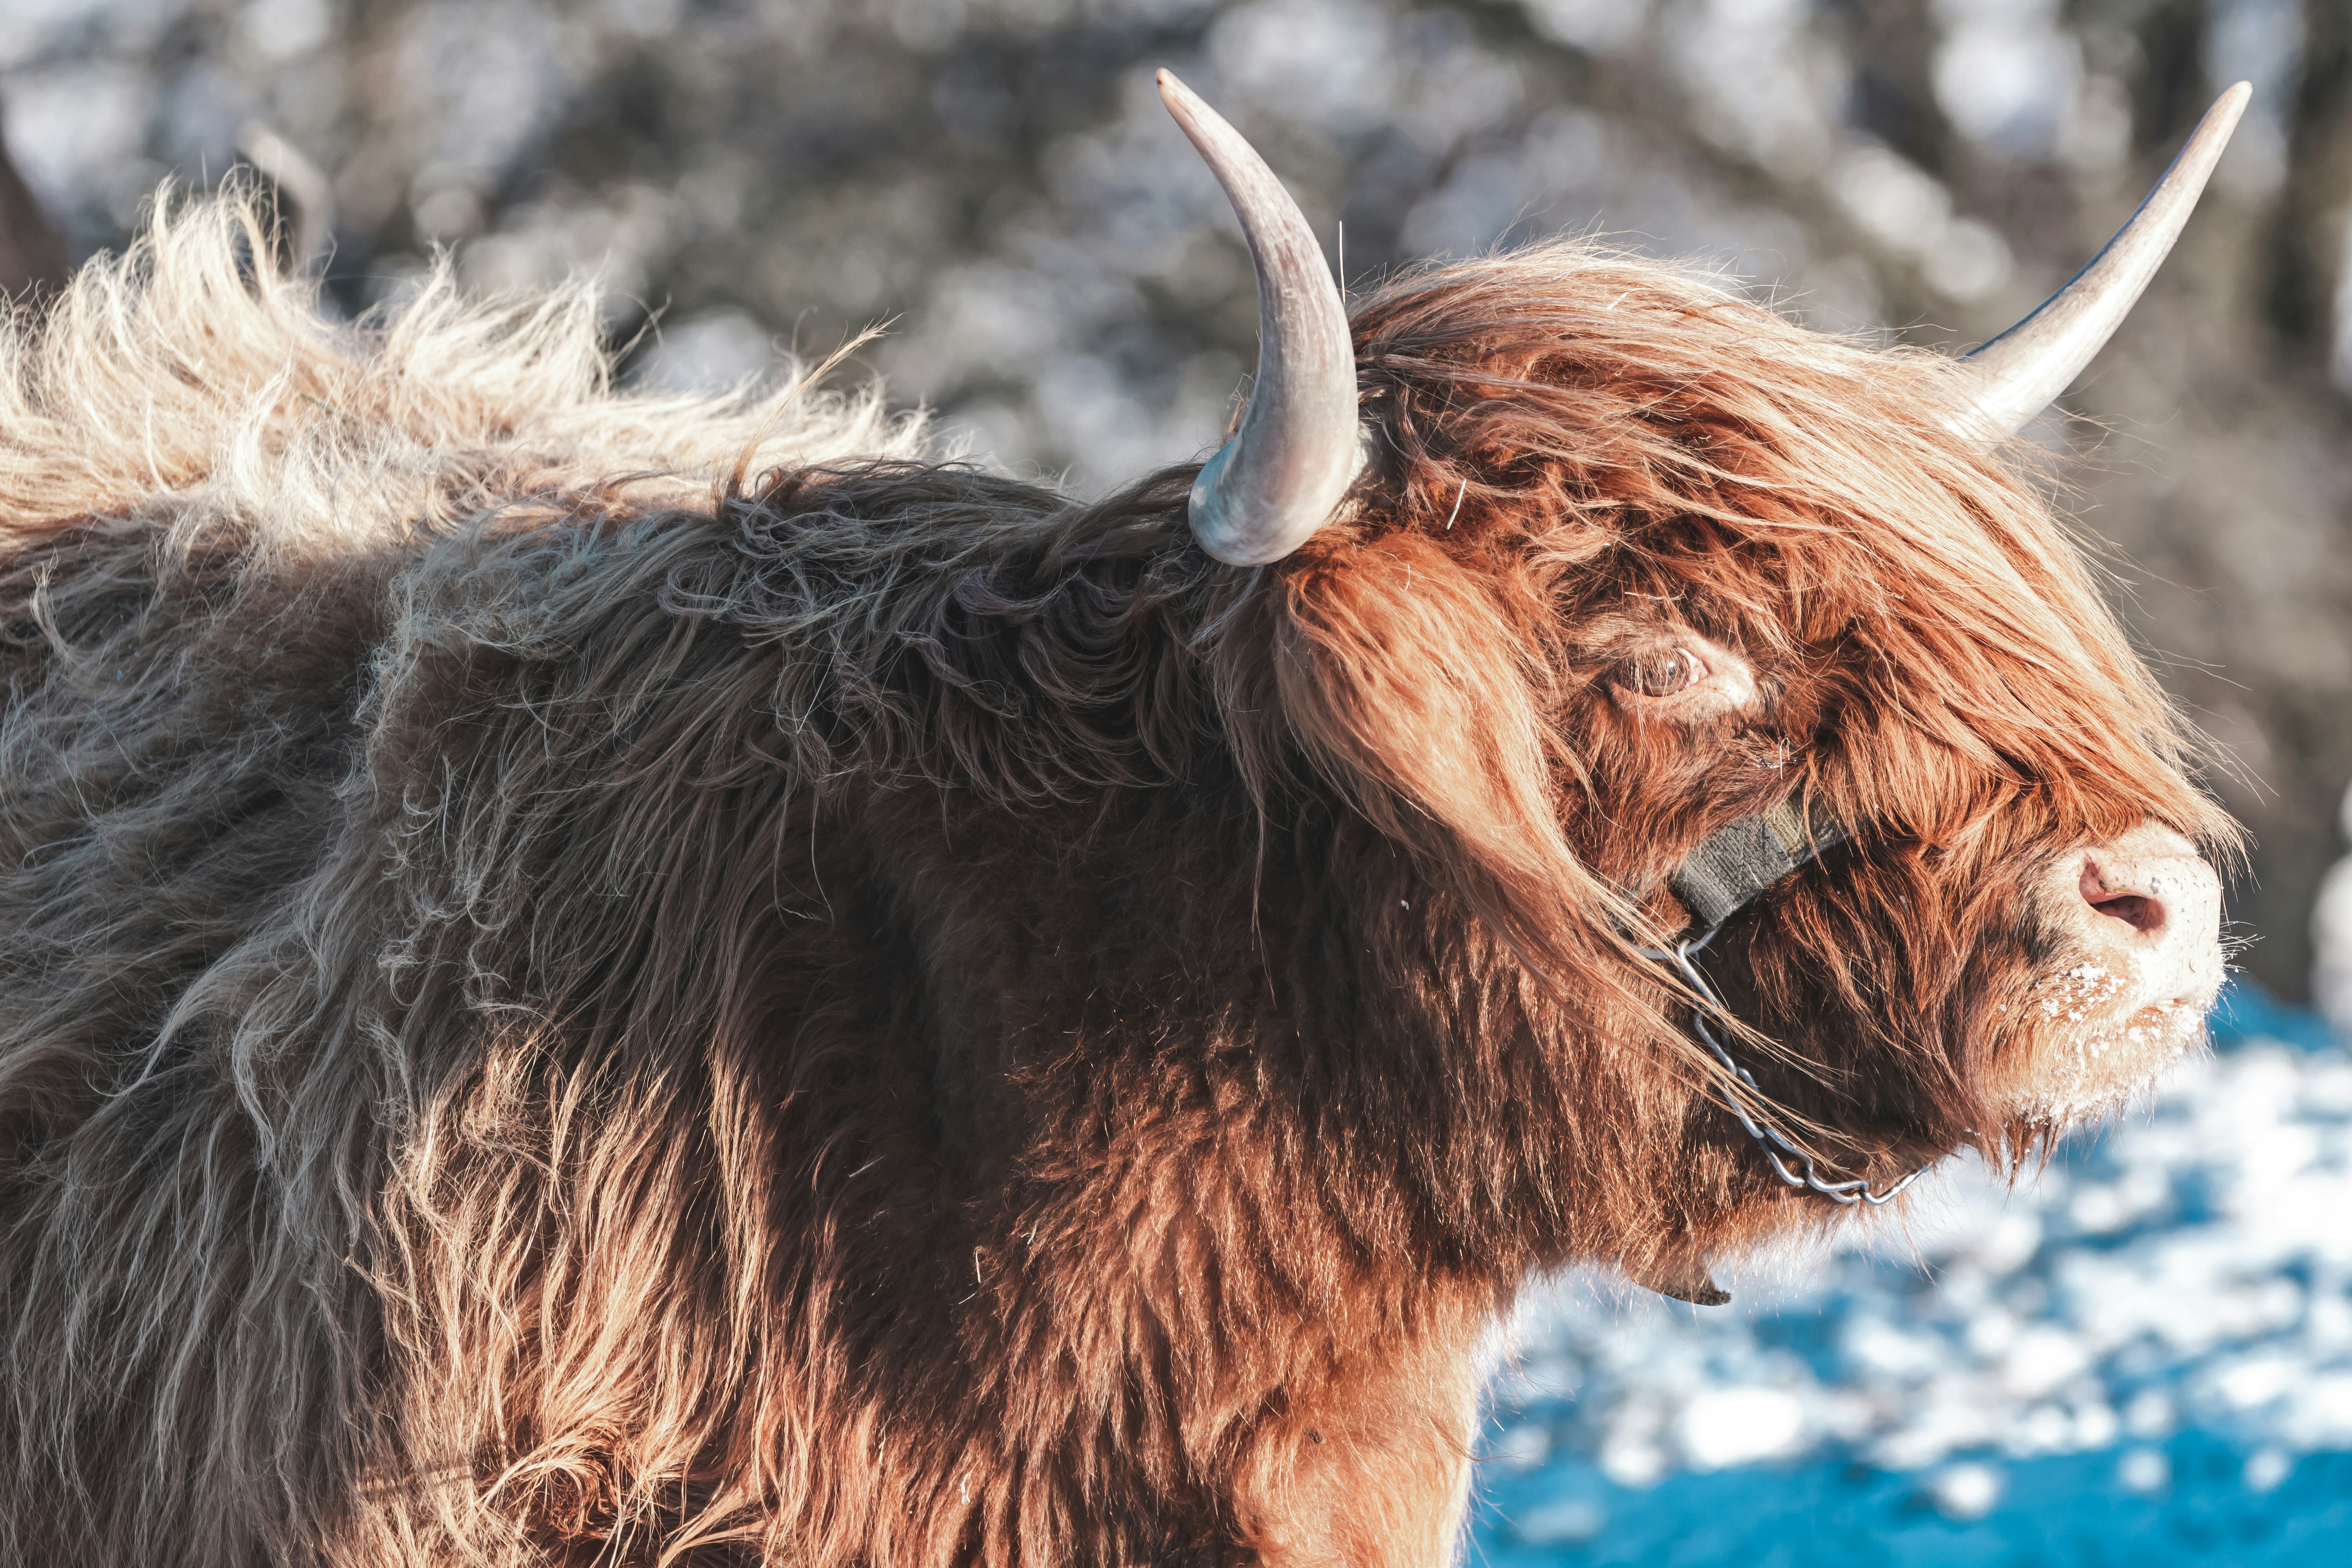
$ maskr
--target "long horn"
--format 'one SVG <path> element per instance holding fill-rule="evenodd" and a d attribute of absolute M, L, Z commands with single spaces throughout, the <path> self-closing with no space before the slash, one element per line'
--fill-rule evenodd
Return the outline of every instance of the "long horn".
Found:
<path fill-rule="evenodd" d="M 2113 335 L 2146 289 L 2178 238 L 2251 97 L 2251 86 L 2242 81 L 2221 94 L 2133 217 L 2071 281 L 2017 324 L 1969 354 L 1961 363 L 1974 375 L 1961 385 L 1970 411 L 1955 423 L 1958 429 L 1990 445 L 2021 430 L 2070 385 Z"/>
<path fill-rule="evenodd" d="M 1260 343 L 1256 378 L 1240 430 L 1202 468 L 1190 496 L 1189 524 L 1202 548 L 1216 560 L 1238 565 L 1261 565 L 1288 556 L 1328 520 L 1355 476 L 1360 450 L 1353 347 L 1342 299 L 1304 215 L 1264 162 L 1237 132 L 1164 68 L 1156 79 L 1164 103 L 1225 191 L 1237 215 L 1253 257 L 1258 288 Z"/>

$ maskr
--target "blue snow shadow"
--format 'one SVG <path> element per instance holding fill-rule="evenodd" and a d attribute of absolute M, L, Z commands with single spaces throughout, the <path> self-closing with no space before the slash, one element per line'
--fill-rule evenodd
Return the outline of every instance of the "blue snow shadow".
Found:
<path fill-rule="evenodd" d="M 1559 1564 L 1653 1568 L 2173 1568 L 2210 1563 L 2239 1568 L 2285 1568 L 2352 1560 L 2352 1454 L 2305 1454 L 2267 1491 L 2249 1488 L 2247 1449 L 2191 1431 L 2155 1449 L 2113 1450 L 2017 1460 L 1993 1457 L 1978 1461 L 1999 1480 L 1999 1501 L 1979 1519 L 1951 1520 L 1937 1510 L 1925 1479 L 1825 1457 L 1794 1467 L 1751 1467 L 1708 1475 L 1677 1474 L 1643 1491 L 1616 1486 L 1580 1460 L 1517 1476 L 1482 1466 L 1480 1508 L 1468 1563 L 1507 1568 Z M 2166 1479 L 2148 1486 L 2147 1455 L 2161 1453 Z M 2139 1489 L 2126 1484 L 2126 1451 L 2139 1458 Z"/>
<path fill-rule="evenodd" d="M 2229 975 L 2208 1023 L 2216 1049 L 2229 1049 L 2249 1039 L 2271 1039 L 2305 1050 L 2322 1049 L 2335 1043 L 2334 1035 L 2325 1019 L 2313 1010 L 2281 1002 L 2242 973 Z"/>
<path fill-rule="evenodd" d="M 2352 1350 L 2352 1061 L 2316 1014 L 2282 1003 L 2242 976 L 2232 976 L 2211 1021 L 2216 1057 L 2189 1068 L 2159 1104 L 2063 1149 L 2049 1171 L 1984 1212 L 1981 1231 L 2011 1256 L 1952 1257 L 1923 1269 L 1900 1257 L 1841 1256 L 1823 1264 L 1811 1299 L 1718 1316 L 1652 1305 L 1647 1318 L 1569 1305 L 1531 1340 L 1527 1376 L 1500 1382 L 1475 1485 L 1469 1564 L 1503 1568 L 1594 1564 L 1682 1568 L 2183 1568 L 2352 1563 L 2352 1417 L 2290 1416 L 2298 1390 L 2347 1386 Z M 1601 1467 L 1615 1402 L 1688 1395 L 1661 1367 L 1701 1385 L 1797 1388 L 1811 1405 L 1870 1393 L 1856 1359 L 1876 1341 L 1849 1331 L 1888 1324 L 1919 1341 L 1939 1332 L 1952 1367 L 1966 1370 L 1979 1314 L 2004 1315 L 2015 1343 L 2116 1321 L 2135 1300 L 2099 1293 L 2101 1279 L 2217 1316 L 2259 1299 L 2274 1304 L 2205 1342 L 2168 1343 L 2160 1330 L 2095 1345 L 2070 1385 L 2124 1417 L 2070 1450 L 2011 1444 L 2038 1395 L 1980 1407 L 1997 1415 L 1972 1437 L 1917 1464 L 1820 1433 L 1790 1458 L 1717 1468 L 1653 1465 L 1654 1484 L 1627 1485 Z M 2291 1369 L 2274 1388 L 2248 1379 L 2266 1355 Z M 2143 1394 L 2168 1414 L 2152 1426 L 2131 1417 Z M 2156 1266 L 2163 1258 L 2200 1266 L 2183 1275 Z"/>

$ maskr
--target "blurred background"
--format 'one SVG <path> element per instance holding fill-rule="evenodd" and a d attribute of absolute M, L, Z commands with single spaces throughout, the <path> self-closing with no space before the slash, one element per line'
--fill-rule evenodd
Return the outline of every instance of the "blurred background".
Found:
<path fill-rule="evenodd" d="M 36 288 L 129 236 L 160 180 L 207 186 L 243 159 L 270 171 L 322 247 L 330 305 L 352 315 L 399 297 L 438 247 L 482 290 L 601 273 L 625 374 L 648 384 L 723 384 L 890 323 L 860 360 L 987 461 L 1089 491 L 1207 448 L 1255 353 L 1252 278 L 1223 200 L 1151 92 L 1150 69 L 1170 65 L 1238 123 L 1343 247 L 1347 279 L 1571 229 L 1714 267 L 1821 328 L 1961 349 L 2003 328 L 2060 284 L 2121 223 L 2221 87 L 2250 79 L 2254 103 L 2183 244 L 2120 337 L 2034 437 L 2067 453 L 2068 507 L 2109 553 L 2119 605 L 2225 762 L 2211 783 L 2256 838 L 2231 907 L 2251 945 L 2217 1032 L 2225 1049 L 2108 1143 L 2071 1151 L 2038 1186 L 2011 1196 L 1979 1172 L 1953 1174 L 1911 1232 L 1763 1276 L 1713 1318 L 1618 1303 L 1575 1281 L 1529 1310 L 1522 1360 L 1498 1393 L 1479 1551 L 1505 1561 L 2284 1562 L 2352 1541 L 2352 1068 L 2308 1004 L 2352 1026 L 2352 869 L 2336 872 L 2352 758 L 2352 4 L 2336 0 L 0 0 L 0 121 L 20 180 L 0 169 L 0 287 Z"/>

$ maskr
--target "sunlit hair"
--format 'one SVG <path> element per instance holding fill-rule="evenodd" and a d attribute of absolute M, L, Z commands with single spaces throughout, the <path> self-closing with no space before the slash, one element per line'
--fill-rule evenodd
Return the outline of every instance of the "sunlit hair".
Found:
<path fill-rule="evenodd" d="M 614 388 L 590 289 L 479 305 L 436 270 L 378 321 L 331 324 L 275 265 L 258 207 L 240 197 L 184 206 L 0 338 L 0 1563 L 935 1563 L 1434 1558 L 1423 1531 L 1462 1488 L 1477 1340 L 1532 1269 L 1707 1251 L 1801 1225 L 1723 1114 L 1664 982 L 1635 954 L 1664 873 L 1713 829 L 1799 787 L 1854 828 L 1856 846 L 1781 891 L 1736 945 L 1754 1030 L 1789 1069 L 1767 1081 L 1844 1157 L 1882 1166 L 2018 1134 L 1986 1087 L 2019 1052 L 2040 953 L 2015 879 L 2032 856 L 2155 818 L 2221 847 L 2232 831 L 2188 779 L 2183 735 L 2036 489 L 1947 433 L 1940 362 L 1809 333 L 1702 279 L 1570 243 L 1407 274 L 1356 306 L 1364 413 L 1379 453 L 1340 518 L 1278 569 L 1217 567 L 1184 534 L 1187 465 L 1093 504 L 928 456 L 919 423 L 803 381 L 704 397 Z M 1769 734 L 1660 733 L 1609 700 L 1622 633 L 1672 621 L 1746 650 L 1774 703 Z"/>

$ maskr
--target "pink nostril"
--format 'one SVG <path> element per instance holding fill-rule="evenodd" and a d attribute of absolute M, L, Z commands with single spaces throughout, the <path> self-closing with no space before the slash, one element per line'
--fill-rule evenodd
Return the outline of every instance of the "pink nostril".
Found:
<path fill-rule="evenodd" d="M 2091 907 L 2099 914 L 2122 921 L 2138 932 L 2148 933 L 2159 930 L 2165 923 L 2165 907 L 2156 899 L 2139 894 L 2125 893 L 2090 900 Z"/>
<path fill-rule="evenodd" d="M 2096 857 L 2084 861 L 2079 883 L 2081 896 L 2097 914 L 2120 921 L 2140 934 L 2154 933 L 2166 924 L 2166 910 L 2160 898 L 2130 889 L 2129 882 L 2142 879 L 2126 866 L 2102 866 Z"/>

